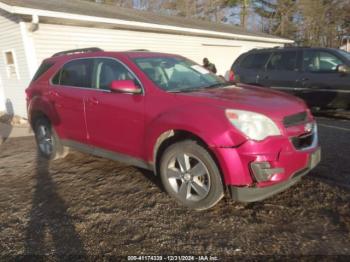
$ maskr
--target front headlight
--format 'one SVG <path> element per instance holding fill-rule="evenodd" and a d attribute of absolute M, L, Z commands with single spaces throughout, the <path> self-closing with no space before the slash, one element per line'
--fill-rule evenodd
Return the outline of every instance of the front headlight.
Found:
<path fill-rule="evenodd" d="M 245 135 L 249 138 L 255 140 L 260 141 L 264 139 L 269 136 L 276 136 L 282 134 L 277 126 L 271 119 L 264 115 L 258 113 L 247 111 L 226 109 L 226 116 L 231 123 L 233 125 Z"/>

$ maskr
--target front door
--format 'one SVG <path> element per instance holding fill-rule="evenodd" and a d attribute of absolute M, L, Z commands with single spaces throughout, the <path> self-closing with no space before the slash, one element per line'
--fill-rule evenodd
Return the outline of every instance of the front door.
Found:
<path fill-rule="evenodd" d="M 89 143 L 94 147 L 116 152 L 131 156 L 138 158 L 142 158 L 142 146 L 144 139 L 144 93 L 140 94 L 136 94 L 114 93 L 110 91 L 109 86 L 113 80 L 133 80 L 140 85 L 133 73 L 122 63 L 112 58 L 100 58 L 95 59 L 94 80 L 94 89 L 90 90 L 85 99 L 86 115 Z"/>
<path fill-rule="evenodd" d="M 350 104 L 350 74 L 343 74 L 338 72 L 338 66 L 345 63 L 341 59 L 341 58 L 325 50 L 306 50 L 303 54 L 303 72 L 300 76 L 300 95 L 311 107 L 328 108 L 340 108 L 347 109 Z"/>

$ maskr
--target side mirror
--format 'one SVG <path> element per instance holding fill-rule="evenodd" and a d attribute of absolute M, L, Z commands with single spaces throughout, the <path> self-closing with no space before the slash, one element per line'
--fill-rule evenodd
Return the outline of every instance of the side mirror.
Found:
<path fill-rule="evenodd" d="M 133 80 L 113 80 L 109 86 L 109 87 L 112 92 L 119 93 L 140 94 L 142 92 L 141 88 L 137 86 Z"/>
<path fill-rule="evenodd" d="M 338 66 L 337 71 L 342 74 L 350 74 L 350 67 L 344 64 L 342 64 Z"/>

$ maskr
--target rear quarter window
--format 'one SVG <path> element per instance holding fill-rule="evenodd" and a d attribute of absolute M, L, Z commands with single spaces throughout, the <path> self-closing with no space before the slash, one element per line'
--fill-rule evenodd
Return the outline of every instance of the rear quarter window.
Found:
<path fill-rule="evenodd" d="M 33 78 L 32 81 L 36 81 L 37 80 L 49 70 L 54 64 L 53 62 L 43 62 L 38 69 Z"/>
<path fill-rule="evenodd" d="M 270 53 L 264 52 L 266 53 L 260 53 L 250 54 L 244 58 L 241 64 L 241 67 L 247 69 L 259 69 L 263 68 L 266 64 L 270 56 Z"/>

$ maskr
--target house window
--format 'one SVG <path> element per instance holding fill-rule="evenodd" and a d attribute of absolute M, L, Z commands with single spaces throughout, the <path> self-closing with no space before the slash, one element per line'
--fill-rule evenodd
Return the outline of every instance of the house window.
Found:
<path fill-rule="evenodd" d="M 7 73 L 8 78 L 18 78 L 18 75 L 16 61 L 14 51 L 10 50 L 12 51 L 6 51 L 4 52 L 5 60 L 6 67 Z"/>

